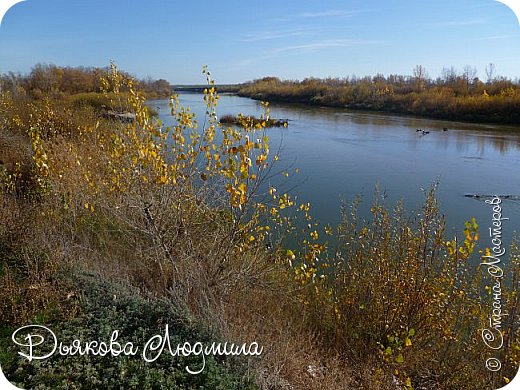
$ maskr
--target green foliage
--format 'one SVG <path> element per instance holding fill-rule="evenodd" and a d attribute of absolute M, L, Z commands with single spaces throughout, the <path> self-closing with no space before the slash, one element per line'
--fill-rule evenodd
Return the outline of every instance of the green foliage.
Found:
<path fill-rule="evenodd" d="M 116 96 L 114 94 L 110 95 L 103 94 L 94 92 L 86 92 L 72 95 L 68 98 L 71 104 L 76 107 L 91 107 L 99 111 L 104 110 L 114 110 L 118 108 L 112 105 L 113 101 Z"/>
<path fill-rule="evenodd" d="M 8 349 L 9 354 L 0 355 L 3 372 L 11 382 L 24 388 L 53 389 L 87 388 L 168 389 L 255 389 L 252 380 L 240 372 L 240 362 L 234 362 L 235 373 L 230 369 L 231 359 L 207 356 L 205 370 L 196 376 L 185 371 L 186 366 L 199 368 L 201 364 L 201 358 L 196 356 L 182 357 L 172 357 L 166 350 L 156 362 L 146 363 L 139 355 L 114 358 L 90 355 L 69 357 L 57 354 L 46 360 L 29 362 L 15 353 L 15 348 L 10 341 L 10 332 L 5 332 L 2 339 L 2 350 Z M 118 341 L 122 343 L 130 341 L 141 349 L 149 338 L 157 334 L 164 334 L 164 325 L 169 323 L 170 339 L 173 346 L 186 342 L 202 342 L 206 345 L 218 340 L 200 325 L 192 321 L 187 310 L 167 299 L 151 300 L 144 299 L 135 291 L 128 290 L 116 284 L 100 281 L 97 276 L 84 274 L 75 279 L 76 292 L 80 305 L 80 313 L 70 321 L 48 324 L 60 341 L 66 343 L 78 338 L 85 342 L 93 340 L 108 341 L 113 330 L 120 330 Z"/>

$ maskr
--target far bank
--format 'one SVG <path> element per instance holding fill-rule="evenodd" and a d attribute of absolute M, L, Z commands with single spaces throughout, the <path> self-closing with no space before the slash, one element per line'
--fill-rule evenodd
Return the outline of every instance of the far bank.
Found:
<path fill-rule="evenodd" d="M 418 116 L 453 121 L 506 124 L 520 124 L 520 85 L 516 82 L 500 76 L 484 82 L 476 78 L 471 78 L 466 74 L 449 73 L 434 80 L 420 76 L 378 75 L 373 77 L 355 78 L 307 78 L 302 81 L 294 80 L 281 80 L 276 77 L 268 77 L 241 84 L 218 86 L 219 92 L 235 94 L 257 100 L 285 103 L 294 103 L 318 106 L 393 113 Z M 174 90 L 190 92 L 202 92 L 206 86 L 179 86 Z"/>

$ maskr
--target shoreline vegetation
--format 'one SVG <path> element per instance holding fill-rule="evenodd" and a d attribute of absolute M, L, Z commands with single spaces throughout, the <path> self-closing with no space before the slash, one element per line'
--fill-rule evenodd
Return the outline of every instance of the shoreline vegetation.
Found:
<path fill-rule="evenodd" d="M 63 67 L 45 64 L 36 64 L 27 75 L 10 72 L 6 74 L 0 74 L 0 93 L 10 93 L 14 100 L 29 102 L 43 102 L 50 99 L 59 102 L 64 106 L 71 107 L 75 109 L 93 109 L 98 115 L 111 119 L 126 122 L 134 120 L 131 107 L 122 103 L 128 100 L 127 91 L 124 90 L 106 94 L 102 93 L 102 86 L 100 81 L 107 68 L 81 67 Z M 148 78 L 140 80 L 135 80 L 136 86 L 148 100 L 169 98 L 172 93 L 172 85 L 164 79 L 155 80 Z M 149 106 L 149 113 L 153 116 L 157 116 L 157 111 Z M 121 77 L 132 77 L 127 73 L 121 72 Z"/>
<path fill-rule="evenodd" d="M 476 69 L 467 65 L 461 73 L 452 67 L 443 69 L 441 76 L 435 79 L 429 78 L 423 66 L 416 66 L 412 76 L 400 75 L 381 75 L 361 77 L 327 78 L 323 79 L 310 77 L 303 80 L 282 80 L 276 77 L 266 77 L 246 83 L 231 85 L 218 85 L 219 92 L 233 94 L 258 100 L 283 103 L 293 103 L 309 105 L 391 113 L 455 121 L 507 124 L 520 124 L 520 86 L 518 80 L 514 81 L 504 77 L 496 76 L 494 64 L 489 64 L 486 70 L 487 80 L 483 81 L 476 77 Z M 175 86 L 176 91 L 202 92 L 205 86 Z"/>
<path fill-rule="evenodd" d="M 219 93 L 232 94 L 257 100 L 273 102 L 391 113 L 454 121 L 506 124 L 520 124 L 520 85 L 518 81 L 496 75 L 495 66 L 490 63 L 486 69 L 487 80 L 483 81 L 476 77 L 476 69 L 467 65 L 461 73 L 452 67 L 443 69 L 440 77 L 435 79 L 429 78 L 423 66 L 417 66 L 413 71 L 413 75 L 381 75 L 361 77 L 329 78 L 322 79 L 310 77 L 303 80 L 282 80 L 276 77 L 267 77 L 239 84 L 226 84 L 214 85 Z M 116 111 L 106 96 L 100 93 L 99 76 L 105 69 L 86 67 L 61 67 L 54 65 L 38 64 L 26 75 L 11 73 L 0 75 L 0 91 L 10 91 L 13 95 L 38 100 L 51 97 L 55 99 L 71 100 L 75 106 L 89 105 L 116 119 L 120 116 L 123 121 L 128 120 L 129 110 Z M 190 92 L 203 93 L 208 85 L 172 85 L 164 79 L 155 80 L 148 78 L 136 81 L 144 96 L 150 100 L 169 98 L 173 92 Z M 155 110 L 150 107 L 151 114 L 156 115 Z"/>
<path fill-rule="evenodd" d="M 416 66 L 413 76 L 393 75 L 386 76 L 379 74 L 375 76 L 319 79 L 320 78 L 308 78 L 302 81 L 284 80 L 274 77 L 267 77 L 240 85 L 234 91 L 240 96 L 273 102 L 296 103 L 362 110 L 388 112 L 456 121 L 515 124 L 520 124 L 520 87 L 519 82 L 495 75 L 494 65 L 490 64 L 486 70 L 489 79 L 485 82 L 476 77 L 476 69 L 469 66 L 465 67 L 463 72 L 458 72 L 453 67 L 444 69 L 441 76 L 436 79 L 429 79 L 423 66 Z"/>
<path fill-rule="evenodd" d="M 357 214 L 360 199 L 337 210 L 342 221 L 334 227 L 312 217 L 312 205 L 268 184 L 282 161 L 270 149 L 267 123 L 243 120 L 237 127 L 217 122 L 219 96 L 209 72 L 204 68 L 207 85 L 201 97 L 206 105 L 206 117 L 198 118 L 173 95 L 169 104 L 173 124 L 167 128 L 148 111 L 145 94 L 155 94 L 112 64 L 107 69 L 94 71 L 100 93 L 84 88 L 84 82 L 64 81 L 55 67 L 42 68 L 46 72 L 8 80 L 0 92 L 0 219 L 0 349 L 0 363 L 6 378 L 21 387 L 48 389 L 78 387 L 134 388 L 297 389 L 402 389 L 496 389 L 506 384 L 517 374 L 520 360 L 520 299 L 515 287 L 520 277 L 520 251 L 517 238 L 512 243 L 500 293 L 501 303 L 503 346 L 491 353 L 503 364 L 500 373 L 485 369 L 488 350 L 481 337 L 481 328 L 489 326 L 489 309 L 496 295 L 485 267 L 473 266 L 489 249 L 478 254 L 479 231 L 488 231 L 471 218 L 456 236 L 449 235 L 432 186 L 419 210 L 405 210 L 403 204 L 389 205 L 376 190 L 368 220 Z M 198 366 L 198 356 L 165 357 L 150 365 L 129 357 L 78 356 L 28 362 L 10 338 L 15 329 L 31 324 L 42 324 L 56 330 L 57 337 L 66 343 L 79 336 L 92 340 L 106 340 L 114 329 L 120 330 L 122 339 L 139 342 L 169 325 L 174 342 L 205 342 L 256 343 L 264 348 L 261 357 L 208 358 L 204 373 L 189 375 L 184 366 Z M 116 113 L 129 112 L 135 120 L 124 122 L 103 116 L 103 105 Z M 269 116 L 269 104 L 263 102 L 264 118 Z"/>

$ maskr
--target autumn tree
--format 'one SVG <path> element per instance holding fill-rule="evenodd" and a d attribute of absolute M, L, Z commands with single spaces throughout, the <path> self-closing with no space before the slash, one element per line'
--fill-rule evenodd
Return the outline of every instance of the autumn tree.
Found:
<path fill-rule="evenodd" d="M 418 65 L 414 68 L 413 73 L 414 81 L 419 91 L 423 91 L 425 89 L 427 77 L 428 77 L 426 71 L 425 67 L 421 65 Z"/>
<path fill-rule="evenodd" d="M 486 67 L 485 71 L 486 73 L 487 83 L 489 84 L 493 82 L 495 78 L 495 64 L 491 63 L 489 63 Z"/>

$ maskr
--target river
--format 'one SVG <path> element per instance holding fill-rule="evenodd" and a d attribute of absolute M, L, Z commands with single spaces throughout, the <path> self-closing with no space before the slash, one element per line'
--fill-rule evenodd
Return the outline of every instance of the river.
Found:
<path fill-rule="evenodd" d="M 518 199 L 503 199 L 502 217 L 509 218 L 503 225 L 504 242 L 509 243 L 514 231 L 520 231 L 520 126 L 467 123 L 444 121 L 382 113 L 353 111 L 344 109 L 283 104 L 271 104 L 271 117 L 289 119 L 289 128 L 269 128 L 268 132 L 272 152 L 281 147 L 279 167 L 290 167 L 291 176 L 285 186 L 303 202 L 311 202 L 314 217 L 323 223 L 337 223 L 340 217 L 339 209 L 343 201 L 351 201 L 357 196 L 361 196 L 363 200 L 360 210 L 361 217 L 369 218 L 369 209 L 373 199 L 376 186 L 387 196 L 388 206 L 402 199 L 409 212 L 417 211 L 425 198 L 423 190 L 438 182 L 437 195 L 442 213 L 446 216 L 448 236 L 462 232 L 466 220 L 475 217 L 481 226 L 481 246 L 489 244 L 488 228 L 491 227 L 492 208 L 481 199 L 467 198 L 464 194 L 513 195 Z M 259 101 L 231 95 L 221 95 L 218 108 L 218 115 L 232 114 L 259 115 L 263 112 Z M 201 93 L 180 93 L 181 105 L 191 107 L 201 123 L 205 109 Z M 167 99 L 148 102 L 150 106 L 158 109 L 160 119 L 166 124 L 171 123 Z M 426 135 L 416 129 L 430 131 Z"/>

